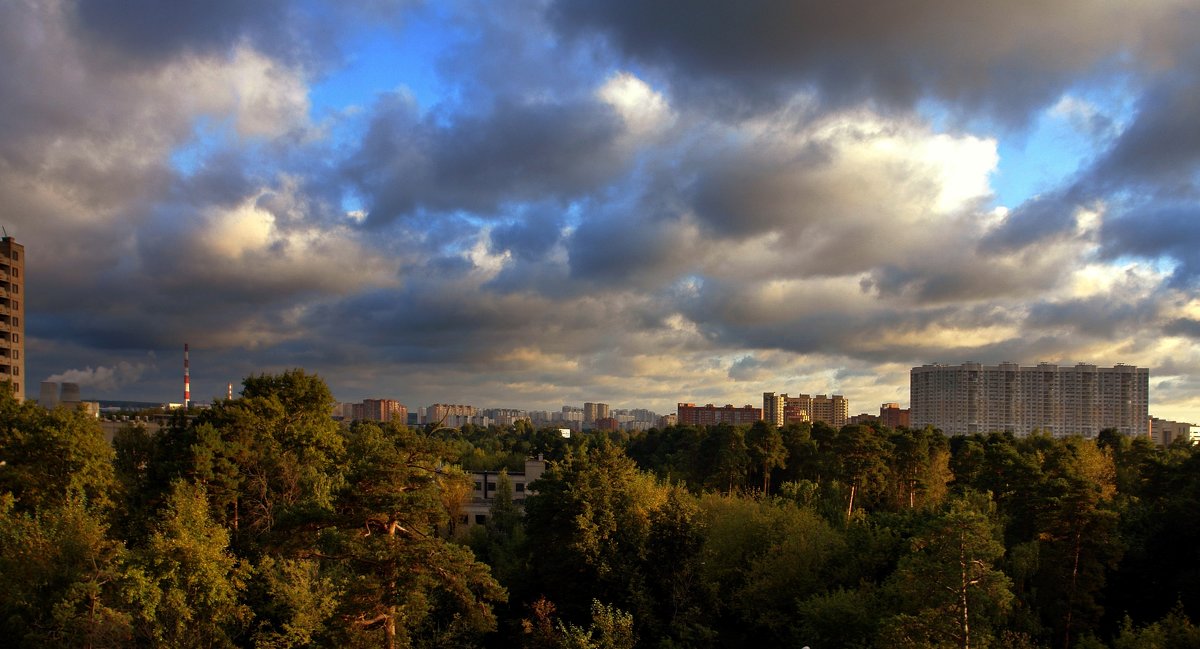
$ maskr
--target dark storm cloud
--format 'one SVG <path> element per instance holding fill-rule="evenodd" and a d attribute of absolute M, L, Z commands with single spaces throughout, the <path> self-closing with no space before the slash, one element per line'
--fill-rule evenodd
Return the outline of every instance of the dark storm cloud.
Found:
<path fill-rule="evenodd" d="M 546 353 L 566 353 L 573 357 L 609 348 L 624 329 L 625 307 L 619 303 L 587 300 L 559 301 L 532 294 L 501 294 L 476 291 L 467 280 L 432 277 L 408 283 L 400 289 L 363 292 L 320 312 L 314 312 L 306 324 L 316 335 L 327 334 L 330 346 L 372 350 L 370 362 L 458 365 L 480 368 L 488 367 L 518 347 L 532 346 Z"/>
<path fill-rule="evenodd" d="M 1109 259 L 1131 256 L 1154 260 L 1165 258 L 1173 259 L 1177 264 L 1170 278 L 1170 285 L 1179 288 L 1195 287 L 1200 277 L 1200 248 L 1197 244 L 1200 239 L 1200 210 L 1194 204 L 1181 206 L 1136 208 L 1105 219 L 1101 231 L 1102 254 Z"/>
<path fill-rule="evenodd" d="M 1175 197 L 1195 198 L 1198 194 L 1196 176 L 1200 162 L 1200 120 L 1195 119 L 1200 112 L 1200 55 L 1194 55 L 1186 66 L 1162 74 L 1139 100 L 1134 120 L 1090 170 L 1088 180 L 1100 191 L 1112 191 L 1130 187 L 1144 191 L 1149 190 Z"/>
<path fill-rule="evenodd" d="M 985 250 L 969 248 L 941 249 L 930 256 L 902 260 L 898 263 L 880 263 L 872 268 L 864 288 L 881 295 L 898 295 L 913 305 L 930 305 L 960 303 L 991 299 L 1021 299 L 1056 287 L 1062 282 L 1061 264 L 1063 260 L 1062 253 L 1055 254 L 1043 248 L 1034 248 L 1006 254 L 990 254 Z M 971 246 L 973 242 L 964 239 L 960 245 Z"/>
<path fill-rule="evenodd" d="M 829 188 L 813 178 L 813 173 L 828 164 L 831 154 L 826 146 L 810 143 L 783 160 L 775 160 L 754 151 L 741 151 L 715 157 L 705 164 L 697 165 L 697 178 L 691 190 L 691 201 L 699 217 L 719 235 L 740 238 L 782 228 L 798 230 L 821 221 L 821 198 L 829 193 Z"/>
<path fill-rule="evenodd" d="M 248 44 L 273 57 L 320 72 L 341 58 L 337 41 L 351 16 L 366 17 L 376 23 L 399 22 L 410 9 L 421 4 L 421 0 L 343 0 L 328 8 L 312 2 L 304 7 L 286 0 L 75 0 L 67 3 L 74 27 L 96 56 L 118 60 L 126 65 L 154 67 L 182 56 L 223 56 L 235 47 Z"/>
<path fill-rule="evenodd" d="M 495 252 L 508 251 L 520 259 L 527 261 L 540 261 L 561 240 L 563 224 L 563 209 L 552 206 L 536 206 L 519 212 L 514 218 L 493 228 L 490 234 L 491 249 Z"/>
<path fill-rule="evenodd" d="M 566 35 L 599 34 L 625 57 L 668 70 L 678 94 L 714 92 L 726 103 L 736 96 L 751 103 L 769 103 L 811 86 L 820 89 L 822 99 L 834 103 L 855 103 L 867 98 L 886 105 L 911 106 L 920 98 L 935 97 L 965 111 L 984 111 L 1007 120 L 1020 121 L 1033 109 L 1050 103 L 1081 76 L 1090 76 L 1128 50 L 1182 40 L 1197 18 L 1185 9 L 1079 1 L 1046 3 L 1029 0 L 1001 3 L 924 0 L 920 2 L 829 2 L 774 0 L 734 3 L 715 0 L 667 2 L 560 0 L 549 9 L 550 20 Z"/>
<path fill-rule="evenodd" d="M 1075 214 L 1087 196 L 1075 186 L 1069 186 L 1044 195 L 1035 196 L 1013 209 L 1007 216 L 1001 226 L 983 238 L 981 248 L 986 251 L 997 252 L 1019 250 L 1029 246 L 1068 235 L 1076 228 Z"/>
<path fill-rule="evenodd" d="M 1158 318 L 1157 298 L 1125 299 L 1117 298 L 1110 294 L 1102 294 L 1091 297 L 1050 302 L 1040 302 L 1032 304 L 1024 324 L 1030 329 L 1040 331 L 1067 331 L 1077 336 L 1084 336 L 1099 340 L 1115 339 L 1152 324 Z M 1127 287 L 1127 291 L 1115 291 L 1116 293 L 1133 292 L 1133 287 Z"/>
<path fill-rule="evenodd" d="M 1168 335 L 1179 336 L 1184 336 L 1200 340 L 1200 320 L 1189 318 L 1179 318 L 1167 322 L 1163 327 L 1163 332 Z"/>
<path fill-rule="evenodd" d="M 501 102 L 485 116 L 455 115 L 450 125 L 442 125 L 435 116 L 418 117 L 409 99 L 394 95 L 383 98 L 375 109 L 361 148 L 344 164 L 345 175 L 369 205 L 369 224 L 384 224 L 421 210 L 444 211 L 465 210 L 486 214 L 496 211 L 503 203 L 526 200 L 568 199 L 597 189 L 622 171 L 625 157 L 616 140 L 622 131 L 619 119 L 609 107 L 595 102 Z"/>
<path fill-rule="evenodd" d="M 236 0 L 174 0 L 167 2 L 152 0 L 82 0 L 74 6 L 79 28 L 97 40 L 109 43 L 139 58 L 154 60 L 170 58 L 179 53 L 221 53 L 243 40 L 277 40 L 286 35 L 289 13 L 287 0 L 258 0 L 251 2 Z"/>

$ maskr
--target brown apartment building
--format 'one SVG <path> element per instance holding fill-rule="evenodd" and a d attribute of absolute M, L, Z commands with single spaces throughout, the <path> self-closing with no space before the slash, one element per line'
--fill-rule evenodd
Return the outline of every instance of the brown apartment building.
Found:
<path fill-rule="evenodd" d="M 23 286 L 24 280 L 24 248 L 11 237 L 5 235 L 0 241 L 0 379 L 12 383 L 13 395 L 22 402 L 26 396 L 24 384 L 25 367 L 24 348 L 25 341 L 24 336 Z"/>
<path fill-rule="evenodd" d="M 732 405 L 727 405 L 720 407 L 710 404 L 703 406 L 697 406 L 693 403 L 677 403 L 677 420 L 679 425 L 709 426 L 724 423 L 735 425 L 752 424 L 762 419 L 762 409 L 747 405 L 739 408 Z"/>

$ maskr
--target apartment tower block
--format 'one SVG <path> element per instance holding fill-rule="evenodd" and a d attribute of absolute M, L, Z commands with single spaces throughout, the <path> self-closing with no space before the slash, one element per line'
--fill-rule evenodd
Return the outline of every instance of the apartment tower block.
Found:
<path fill-rule="evenodd" d="M 1122 364 L 1107 368 L 1081 363 L 1070 368 L 1044 362 L 1030 368 L 1007 362 L 992 366 L 973 363 L 958 365 L 927 365 L 912 368 L 910 374 L 910 417 L 914 429 L 932 425 L 949 435 L 997 432 L 1010 432 L 1021 436 L 1038 430 L 1060 437 L 1075 435 L 1093 437 L 1102 430 L 1112 428 L 1128 435 L 1148 435 L 1148 369 Z"/>
<path fill-rule="evenodd" d="M 14 397 L 20 401 L 24 401 L 26 396 L 24 385 L 24 343 L 23 291 L 24 273 L 24 248 L 11 237 L 3 236 L 0 240 L 0 380 L 7 381 L 11 384 Z"/>

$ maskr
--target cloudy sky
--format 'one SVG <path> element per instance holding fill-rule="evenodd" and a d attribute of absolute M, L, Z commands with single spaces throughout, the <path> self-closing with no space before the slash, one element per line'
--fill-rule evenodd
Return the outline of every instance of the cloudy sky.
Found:
<path fill-rule="evenodd" d="M 853 412 L 874 411 L 884 401 L 908 402 L 908 368 L 928 362 L 1125 363 L 1151 367 L 1151 414 L 1200 422 L 1200 45 L 1200 10 L 1194 2 L 883 0 L 850 2 L 681 0 L 344 1 L 226 0 L 16 0 L 0 3 L 0 224 L 27 248 L 27 381 L 77 380 L 91 399 L 180 400 L 182 343 L 191 343 L 193 397 L 204 401 L 250 374 L 301 367 L 325 377 L 340 400 L 391 396 L 413 407 L 439 402 L 550 409 L 587 400 L 670 412 L 677 401 L 760 404 L 762 391 L 846 394 Z"/>

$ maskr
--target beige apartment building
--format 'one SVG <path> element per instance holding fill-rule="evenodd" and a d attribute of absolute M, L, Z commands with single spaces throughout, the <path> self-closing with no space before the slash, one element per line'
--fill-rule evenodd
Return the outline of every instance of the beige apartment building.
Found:
<path fill-rule="evenodd" d="M 1150 422 L 1150 436 L 1158 446 L 1167 446 L 1178 440 L 1189 442 L 1191 438 L 1193 425 L 1186 422 L 1180 422 L 1151 417 Z"/>
<path fill-rule="evenodd" d="M 0 380 L 11 382 L 14 396 L 20 401 L 24 401 L 26 397 L 25 382 L 24 334 L 23 291 L 25 258 L 23 245 L 16 243 L 12 237 L 4 236 L 0 239 Z"/>
<path fill-rule="evenodd" d="M 781 426 L 788 423 L 823 422 L 839 429 L 849 422 L 849 407 L 848 402 L 843 395 L 818 395 L 812 396 L 804 394 L 792 397 L 785 393 L 779 394 L 766 391 L 763 395 L 763 420 Z"/>
<path fill-rule="evenodd" d="M 1038 430 L 1060 437 L 1079 435 L 1092 438 L 1102 430 L 1112 428 L 1128 435 L 1148 435 L 1148 368 L 1119 364 L 1108 369 L 1085 363 L 1064 367 L 1048 363 L 1023 367 L 1011 362 L 990 366 L 977 363 L 965 363 L 955 366 L 937 364 L 911 368 L 910 374 L 910 418 L 914 429 L 932 425 L 949 435 L 995 432 L 1011 432 L 1022 436 Z"/>

